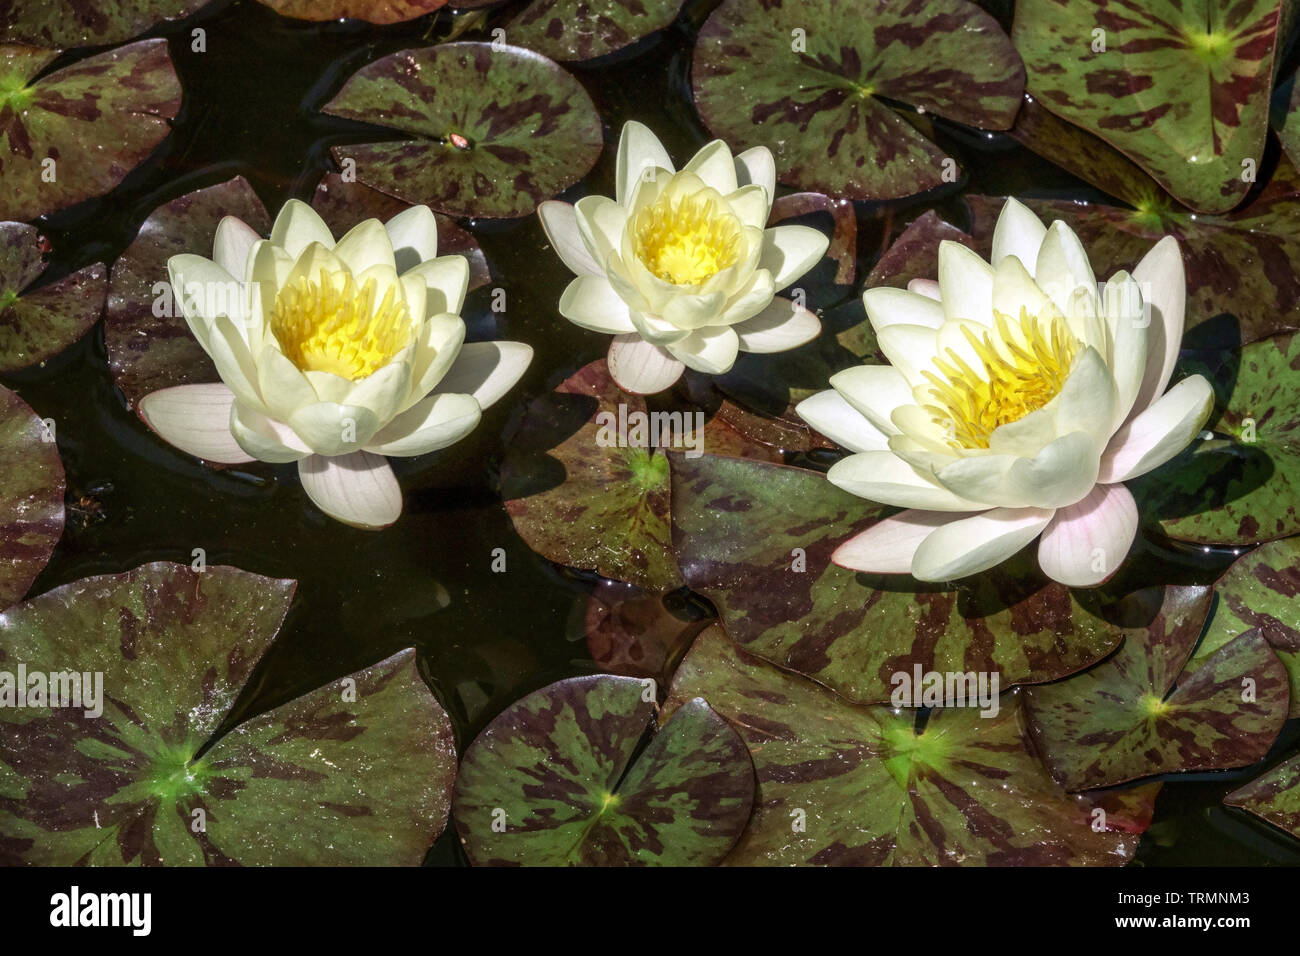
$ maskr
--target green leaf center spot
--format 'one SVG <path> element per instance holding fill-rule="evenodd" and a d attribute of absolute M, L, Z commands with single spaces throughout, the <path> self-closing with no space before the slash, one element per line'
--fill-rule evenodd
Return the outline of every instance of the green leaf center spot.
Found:
<path fill-rule="evenodd" d="M 1203 60 L 1210 63 L 1217 63 L 1226 59 L 1232 53 L 1232 41 L 1230 37 L 1222 33 L 1211 32 L 1189 31 L 1185 36 L 1190 49 Z"/>
<path fill-rule="evenodd" d="M 0 293 L 0 313 L 2 313 L 14 305 L 19 300 L 19 293 L 11 289 L 7 289 Z"/>
<path fill-rule="evenodd" d="M 0 76 L 0 107 L 8 106 L 16 112 L 20 112 L 28 106 L 33 97 L 33 92 L 27 85 L 26 79 L 20 75 L 14 74 Z"/>
<path fill-rule="evenodd" d="M 632 480 L 637 487 L 645 492 L 657 490 L 667 482 L 669 470 L 667 456 L 654 451 L 648 452 L 642 449 L 629 449 L 628 467 L 632 475 Z"/>
<path fill-rule="evenodd" d="M 154 757 L 152 770 L 147 779 L 148 791 L 166 802 L 178 801 L 186 796 L 202 792 L 210 775 L 209 769 L 204 761 L 191 762 L 193 747 L 174 747 L 164 745 Z"/>
<path fill-rule="evenodd" d="M 904 712 L 904 721 L 892 725 L 884 729 L 883 740 L 887 754 L 885 764 L 889 772 L 901 789 L 907 790 L 912 779 L 914 769 L 920 766 L 938 770 L 942 768 L 948 757 L 949 747 L 942 734 L 916 732 L 911 721 L 911 712 Z"/>
<path fill-rule="evenodd" d="M 1166 715 L 1171 708 L 1165 700 L 1153 693 L 1147 693 L 1140 699 L 1139 704 L 1141 711 L 1149 719 L 1155 719 Z"/>

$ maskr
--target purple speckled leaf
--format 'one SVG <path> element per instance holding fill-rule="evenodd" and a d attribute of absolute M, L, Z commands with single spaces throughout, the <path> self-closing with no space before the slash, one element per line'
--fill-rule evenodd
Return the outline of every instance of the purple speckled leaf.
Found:
<path fill-rule="evenodd" d="M 1279 0 L 1058 0 L 1019 0 L 1012 37 L 1026 64 L 1029 91 L 1048 109 L 1104 139 L 1138 163 L 1179 200 L 1200 211 L 1222 213 L 1236 206 L 1251 187 L 1242 163 L 1262 164 L 1279 20 Z"/>
<path fill-rule="evenodd" d="M 28 220 L 108 192 L 149 155 L 167 135 L 181 104 L 181 90 L 164 38 L 141 41 L 89 57 L 31 83 L 58 52 L 22 46 L 0 46 L 0 218 Z"/>
<path fill-rule="evenodd" d="M 22 598 L 48 561 L 63 531 L 65 477 L 57 446 L 47 426 L 17 394 L 0 386 L 0 610 Z"/>
<path fill-rule="evenodd" d="M 236 216 L 264 235 L 271 228 L 267 212 L 247 181 L 239 176 L 225 182 L 187 193 L 155 209 L 141 226 L 137 236 L 113 265 L 105 315 L 105 340 L 110 369 L 131 408 L 145 395 L 162 388 L 219 380 L 213 364 L 190 331 L 171 295 L 166 261 L 172 256 L 187 253 L 211 258 L 216 226 L 225 215 Z"/>
<path fill-rule="evenodd" d="M 558 61 L 585 61 L 610 54 L 670 25 L 683 5 L 683 0 L 533 0 L 504 26 L 508 42 L 531 49 Z"/>
<path fill-rule="evenodd" d="M 984 717 L 974 708 L 935 709 L 922 730 L 916 727 L 916 711 L 853 705 L 811 681 L 741 652 L 716 626 L 701 634 L 677 671 L 664 712 L 670 713 L 684 702 L 701 697 L 731 723 L 750 749 L 759 786 L 753 815 L 727 865 L 1122 865 L 1132 858 L 1140 835 L 1149 825 L 1158 784 L 1102 794 L 1068 795 L 1053 782 L 1035 755 L 1026 730 L 1019 692 L 1002 694 L 996 715 Z"/>
<path fill-rule="evenodd" d="M 601 123 L 592 101 L 581 85 L 554 62 L 532 51 L 487 43 L 460 42 L 396 53 L 369 64 L 353 75 L 324 109 L 328 114 L 384 126 L 414 136 L 416 140 L 333 147 L 333 156 L 346 170 L 353 162 L 358 181 L 410 203 L 423 203 L 447 215 L 512 218 L 530 215 L 539 204 L 581 179 L 593 166 L 602 149 Z"/>
<path fill-rule="evenodd" d="M 121 43 L 164 21 L 179 19 L 191 15 L 210 0 L 0 0 L 0 42 L 52 47 L 94 46 Z"/>
<path fill-rule="evenodd" d="M 951 182 L 956 164 L 888 103 L 897 102 L 968 125 L 991 129 L 1010 128 L 1024 92 L 1024 71 L 1014 47 L 993 18 L 966 0 L 932 0 L 928 2 L 805 0 L 724 0 L 701 29 L 691 69 L 695 103 L 706 126 L 738 148 L 763 145 L 773 150 L 780 182 L 845 199 L 881 199 L 908 196 Z"/>
<path fill-rule="evenodd" d="M 747 652 L 817 680 L 849 699 L 871 704 L 890 700 L 895 675 L 914 670 L 999 672 L 1001 687 L 1056 679 L 1089 666 L 1109 654 L 1127 633 L 1107 603 L 1095 593 L 1071 590 L 1042 577 L 1028 552 L 953 589 L 890 576 L 868 576 L 834 565 L 829 558 L 836 547 L 877 520 L 885 511 L 833 486 L 821 473 L 785 466 L 704 456 L 695 460 L 672 455 L 672 532 L 676 555 L 687 585 L 712 600 L 729 635 Z"/>
<path fill-rule="evenodd" d="M 446 4 L 449 0 L 257 0 L 263 5 L 286 17 L 317 22 L 352 18 L 379 24 L 390 24 L 412 20 L 436 11 Z"/>
<path fill-rule="evenodd" d="M 26 672 L 26 699 L 18 702 L 12 677 L 0 725 L 0 863 L 46 865 L 418 863 L 445 823 L 455 760 L 449 723 L 419 677 L 410 650 L 242 723 L 205 750 L 282 624 L 295 582 L 265 578 L 233 568 L 154 563 L 123 574 L 87 578 L 49 592 L 0 614 L 0 696 L 6 693 L 5 676 Z M 37 673 L 53 688 L 79 693 L 56 706 L 36 706 Z"/>
<path fill-rule="evenodd" d="M 32 366 L 51 358 L 81 338 L 102 314 L 106 292 L 106 269 L 99 262 L 32 291 L 25 290 L 45 271 L 41 256 L 42 238 L 35 227 L 17 222 L 2 222 L 0 226 L 0 373 Z"/>
<path fill-rule="evenodd" d="M 638 756 L 637 750 L 656 713 L 652 681 L 596 674 L 556 682 L 515 703 L 488 725 L 467 751 L 456 785 L 455 820 L 465 851 L 474 865 L 712 865 L 728 854 L 749 818 L 754 796 L 754 771 L 744 745 L 733 729 L 701 701 L 686 702 Z"/>
<path fill-rule="evenodd" d="M 1184 671 L 1212 596 L 1209 587 L 1171 588 L 1157 619 L 1140 633 L 1132 634 L 1112 657 L 1096 667 L 1063 681 L 1027 689 L 1026 707 L 1035 743 L 1053 777 L 1067 789 L 1076 790 L 1110 786 L 1159 773 L 1233 768 L 1259 761 L 1268 751 L 1286 719 L 1289 699 L 1285 669 L 1258 631 L 1250 631 L 1225 644 L 1194 672 Z"/>
<path fill-rule="evenodd" d="M 1255 780 L 1225 796 L 1223 802 L 1227 805 L 1243 809 L 1300 839 L 1300 754 L 1281 764 Z"/>
<path fill-rule="evenodd" d="M 640 678 L 666 679 L 682 654 L 697 634 L 709 624 L 708 620 L 686 620 L 672 613 L 665 605 L 664 598 L 623 582 L 601 581 L 586 602 L 582 625 L 588 650 L 593 660 L 606 672 Z"/>
<path fill-rule="evenodd" d="M 1293 163 L 1300 164 L 1300 71 L 1296 72 L 1275 90 L 1274 106 L 1272 117 L 1272 124 L 1287 154 Z"/>

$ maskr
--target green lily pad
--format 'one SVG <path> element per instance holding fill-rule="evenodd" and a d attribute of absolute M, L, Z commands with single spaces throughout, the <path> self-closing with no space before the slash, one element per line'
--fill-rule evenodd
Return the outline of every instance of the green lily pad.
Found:
<path fill-rule="evenodd" d="M 780 457 L 774 450 L 749 442 L 719 418 L 707 419 L 701 433 L 691 411 L 675 410 L 676 419 L 659 419 L 669 431 L 662 446 L 649 445 L 651 422 L 644 397 L 624 394 L 610 377 L 603 358 L 582 368 L 551 393 L 533 401 L 508 446 L 501 473 L 501 492 L 517 532 L 532 549 L 554 563 L 587 570 L 658 593 L 680 587 L 683 581 L 672 554 L 669 521 L 669 469 L 664 447 L 684 447 L 682 429 L 689 424 L 689 440 L 716 453 L 739 456 Z M 620 408 L 626 411 L 627 441 L 618 445 Z M 644 435 L 637 430 L 637 421 L 642 420 Z"/>
<path fill-rule="evenodd" d="M 200 572 L 183 565 L 156 562 L 123 574 L 85 578 L 0 614 L 0 668 L 13 675 L 25 667 L 29 694 L 37 671 L 54 687 L 55 675 L 81 674 L 83 687 L 101 686 L 102 693 L 71 698 L 73 706 L 7 706 L 0 711 L 0 862 L 49 865 L 418 864 L 446 822 L 456 761 L 449 722 L 417 673 L 412 649 L 223 731 L 229 711 L 282 623 L 295 582 L 265 578 L 233 568 L 211 566 Z"/>
<path fill-rule="evenodd" d="M 687 584 L 714 602 L 727 633 L 744 651 L 814 679 L 854 702 L 878 703 L 890 700 L 896 674 L 922 671 L 998 673 L 1001 688 L 1056 679 L 1091 665 L 1111 652 L 1123 638 L 1153 620 L 1125 622 L 1096 593 L 1073 591 L 1042 576 L 1028 551 L 956 588 L 922 584 L 906 577 L 862 574 L 832 564 L 830 555 L 839 545 L 883 516 L 886 511 L 835 487 L 820 473 L 785 466 L 704 456 L 693 461 L 674 454 L 672 461 L 672 523 L 675 552 Z"/>
<path fill-rule="evenodd" d="M 716 626 L 702 633 L 684 660 L 671 687 L 664 713 L 701 696 L 742 736 L 754 761 L 758 792 L 752 820 L 726 863 L 738 865 L 1121 865 L 1131 859 L 1141 834 L 1149 825 L 1158 784 L 1103 794 L 1068 795 L 1053 782 L 1035 755 L 1024 727 L 1020 694 L 1003 694 L 996 716 L 982 717 L 976 708 L 935 709 L 921 730 L 914 711 L 851 704 L 808 679 L 782 670 L 738 650 Z"/>
<path fill-rule="evenodd" d="M 187 193 L 155 209 L 142 224 L 137 235 L 114 264 L 110 278 L 104 331 L 110 371 L 132 409 L 141 398 L 156 390 L 179 385 L 218 381 L 218 375 L 209 357 L 191 333 L 170 290 L 166 261 L 172 256 L 187 253 L 211 257 L 217 225 L 225 215 L 236 216 L 263 234 L 271 229 L 268 214 L 248 182 L 239 175 L 227 181 Z"/>
<path fill-rule="evenodd" d="M 43 239 L 35 227 L 18 222 L 2 222 L 0 226 L 0 372 L 10 372 L 41 363 L 56 355 L 75 342 L 99 319 L 104 307 L 106 291 L 106 269 L 98 263 L 28 292 L 28 287 L 46 270 L 42 258 Z"/>
<path fill-rule="evenodd" d="M 89 3 L 84 0 L 10 0 L 0 7 L 0 42 L 50 47 L 96 46 L 122 43 L 162 22 L 187 17 L 205 5 L 209 0 L 95 0 Z"/>
<path fill-rule="evenodd" d="M 1265 544 L 1238 558 L 1215 585 L 1217 599 L 1206 630 L 1187 667 L 1188 672 L 1199 669 L 1220 649 L 1247 629 L 1256 629 L 1269 644 L 1287 669 L 1290 688 L 1290 717 L 1300 717 L 1300 602 L 1300 538 L 1290 538 Z"/>
<path fill-rule="evenodd" d="M 1029 688 L 1025 703 L 1035 743 L 1053 777 L 1069 790 L 1104 787 L 1167 772 L 1226 769 L 1247 765 L 1264 758 L 1286 719 L 1288 704 L 1287 678 L 1283 666 L 1258 632 L 1246 632 L 1219 649 L 1195 673 L 1183 670 L 1199 636 L 1211 594 L 1207 587 L 1174 588 L 1158 621 L 1140 633 L 1130 635 L 1116 654 L 1095 668 L 1056 683 Z"/>
<path fill-rule="evenodd" d="M 780 182 L 846 199 L 885 199 L 909 196 L 955 181 L 956 164 L 889 104 L 896 102 L 970 126 L 1001 130 L 1011 127 L 1024 92 L 1024 71 L 1013 45 L 993 18 L 966 0 L 936 0 L 926 3 L 838 3 L 833 0 L 724 0 L 701 29 L 691 69 L 696 106 L 709 130 L 739 147 L 761 145 L 772 149 Z"/>
<path fill-rule="evenodd" d="M 474 865 L 713 865 L 731 850 L 751 814 L 755 774 L 744 744 L 728 724 L 701 701 L 689 702 L 636 753 L 656 713 L 652 682 L 603 674 L 559 681 L 529 695 L 500 714 L 467 750 L 456 785 L 454 809 L 457 828 L 469 859 Z"/>
<path fill-rule="evenodd" d="M 1113 0 L 1019 0 L 1012 36 L 1026 66 L 1028 90 L 1048 109 L 1106 140 L 1141 166 L 1179 200 L 1199 211 L 1222 213 L 1236 206 L 1251 187 L 1243 162 L 1258 167 L 1263 159 L 1279 14 L 1279 0 L 1246 0 L 1228 5 L 1215 0 L 1148 0 L 1141 5 Z"/>
<path fill-rule="evenodd" d="M 446 4 L 448 0 L 257 0 L 263 5 L 286 17 L 317 22 L 344 19 L 358 19 L 377 24 L 391 24 L 415 19 L 434 12 Z"/>
<path fill-rule="evenodd" d="M 623 582 L 601 581 L 587 600 L 582 625 L 588 653 L 604 672 L 639 678 L 665 679 L 671 676 L 673 667 L 697 634 L 710 624 L 709 620 L 687 620 L 671 612 L 662 597 Z"/>
<path fill-rule="evenodd" d="M 65 477 L 57 446 L 47 426 L 17 394 L 0 385 L 0 608 L 7 607 L 24 596 L 37 576 L 48 562 L 62 533 L 65 519 L 64 503 Z"/>
<path fill-rule="evenodd" d="M 355 181 L 349 182 L 337 173 L 329 173 L 318 183 L 311 204 L 337 237 L 341 237 L 356 224 L 370 218 L 376 218 L 385 222 L 412 205 Z M 435 213 L 438 235 L 437 255 L 459 254 L 466 258 L 471 268 L 467 292 L 489 285 L 491 277 L 486 257 L 474 236 L 445 215 Z"/>
<path fill-rule="evenodd" d="M 1203 373 L 1216 388 L 1216 406 L 1206 427 L 1215 437 L 1196 442 L 1157 472 L 1129 483 L 1143 518 L 1158 519 L 1164 532 L 1173 538 L 1205 544 L 1246 545 L 1287 537 L 1300 531 L 1300 395 L 1294 369 L 1300 365 L 1300 334 L 1291 333 L 1264 339 L 1229 353 L 1212 367 L 1185 361 L 1184 371 Z"/>
<path fill-rule="evenodd" d="M 533 0 L 504 27 L 510 43 L 531 49 L 558 61 L 585 61 L 608 55 L 670 25 L 683 5 L 683 0 Z"/>
<path fill-rule="evenodd" d="M 1173 235 L 1180 242 L 1187 278 L 1186 345 L 1201 348 L 1228 348 L 1300 326 L 1300 174 L 1292 164 L 1283 160 L 1263 191 L 1245 208 L 1224 216 L 1195 215 L 1160 198 L 1142 204 L 1135 210 L 1089 203 L 1047 200 L 1025 201 L 1046 223 L 1061 218 L 1080 236 L 1098 277 L 1107 277 L 1122 269 L 1131 270 L 1152 245 L 1165 235 Z M 973 217 L 972 232 L 990 238 L 1003 200 L 979 196 L 967 196 Z"/>
<path fill-rule="evenodd" d="M 1275 106 L 1272 122 L 1284 149 L 1293 163 L 1300 164 L 1300 70 L 1278 87 L 1275 93 Z"/>
<path fill-rule="evenodd" d="M 458 42 L 392 54 L 362 68 L 323 109 L 328 114 L 383 126 L 416 137 L 412 140 L 332 147 L 333 155 L 346 172 L 353 164 L 358 181 L 410 203 L 421 203 L 452 216 L 515 218 L 532 214 L 537 205 L 581 179 L 593 166 L 602 148 L 601 120 L 582 85 L 555 63 L 532 51 L 487 43 Z"/>
<path fill-rule="evenodd" d="M 1241 808 L 1300 839 L 1300 756 L 1295 756 L 1255 780 L 1225 796 L 1223 802 L 1227 805 Z"/>
<path fill-rule="evenodd" d="M 19 46 L 0 46 L 0 215 L 3 219 L 28 220 L 107 193 L 151 153 L 166 136 L 181 104 L 181 89 L 163 38 L 138 42 L 86 58 L 33 82 L 34 78 L 59 54 L 55 51 Z"/>

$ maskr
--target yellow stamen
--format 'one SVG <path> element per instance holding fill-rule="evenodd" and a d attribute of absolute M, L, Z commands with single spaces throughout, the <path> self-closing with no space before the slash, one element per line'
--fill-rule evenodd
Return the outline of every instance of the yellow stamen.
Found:
<path fill-rule="evenodd" d="M 666 195 L 637 212 L 633 227 L 635 253 L 649 271 L 668 282 L 678 285 L 698 284 L 736 263 L 740 256 L 742 232 L 739 219 L 711 195 L 683 196 L 675 202 Z"/>
<path fill-rule="evenodd" d="M 301 370 L 329 372 L 354 381 L 364 378 L 386 365 L 409 344 L 415 331 L 405 300 L 395 286 L 390 286 L 376 305 L 377 281 L 371 276 L 360 288 L 350 273 L 329 274 L 323 268 L 317 281 L 303 276 L 286 285 L 279 291 L 270 316 L 270 327 L 286 356 Z"/>
<path fill-rule="evenodd" d="M 922 372 L 929 382 L 933 403 L 923 406 L 948 435 L 948 444 L 957 449 L 989 448 L 989 439 L 997 427 L 1016 421 L 1045 406 L 1062 390 L 1081 343 L 1074 337 L 1063 316 L 1057 315 L 1044 322 L 1022 310 L 1018 320 L 996 311 L 994 328 L 978 337 L 966 325 L 961 328 L 982 368 L 975 370 L 950 347 L 946 358 L 936 358 L 934 364 L 943 377 L 928 370 Z"/>

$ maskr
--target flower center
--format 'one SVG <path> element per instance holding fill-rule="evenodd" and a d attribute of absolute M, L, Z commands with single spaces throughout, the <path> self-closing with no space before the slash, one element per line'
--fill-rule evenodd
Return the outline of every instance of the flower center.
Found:
<path fill-rule="evenodd" d="M 387 364 L 408 345 L 415 332 L 405 300 L 398 297 L 396 287 L 391 285 L 377 304 L 377 281 L 372 277 L 359 287 L 352 275 L 342 272 L 329 275 L 322 269 L 318 280 L 301 277 L 280 289 L 270 316 L 270 328 L 287 356 L 300 370 L 328 372 L 355 381 L 365 378 Z"/>
<path fill-rule="evenodd" d="M 735 215 L 724 209 L 711 195 L 682 196 L 675 202 L 665 195 L 639 211 L 634 222 L 635 253 L 647 269 L 660 278 L 676 285 L 690 285 L 700 283 L 736 263 L 740 256 L 741 226 Z"/>
<path fill-rule="evenodd" d="M 933 403 L 923 406 L 949 434 L 948 443 L 958 449 L 988 448 L 990 437 L 999 426 L 1019 420 L 1049 403 L 1062 389 L 1080 345 L 1062 316 L 1057 315 L 1045 324 L 1022 308 L 1019 320 L 995 311 L 995 326 L 980 338 L 965 325 L 961 328 L 983 367 L 981 371 L 974 369 L 951 348 L 947 350 L 948 358 L 934 360 L 943 377 L 928 370 L 922 372 L 931 384 Z"/>

